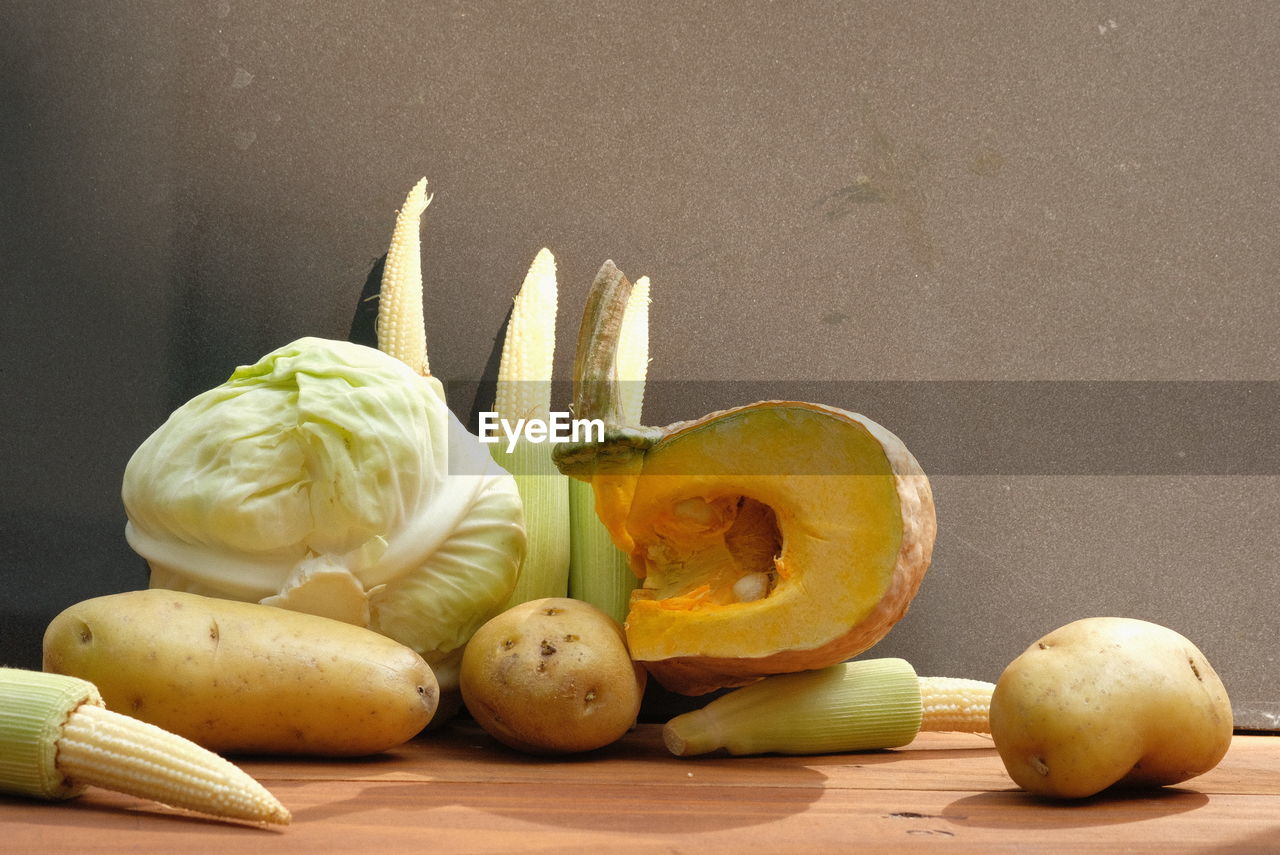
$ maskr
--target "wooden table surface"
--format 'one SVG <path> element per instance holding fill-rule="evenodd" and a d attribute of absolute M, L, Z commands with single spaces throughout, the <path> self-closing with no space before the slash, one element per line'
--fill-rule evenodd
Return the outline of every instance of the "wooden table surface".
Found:
<path fill-rule="evenodd" d="M 293 811 L 294 824 L 281 830 L 213 821 L 97 789 L 69 803 L 50 804 L 0 796 L 0 853 L 70 852 L 211 853 L 337 852 L 479 853 L 688 853 L 696 855 L 930 850 L 949 853 L 1034 852 L 1280 852 L 1280 735 L 1238 735 L 1220 767 L 1180 786 L 1137 795 L 1109 795 L 1066 805 L 1035 800 L 1013 787 L 987 737 L 962 734 L 924 734 L 908 748 L 883 752 L 796 758 L 674 758 L 663 749 L 657 725 L 643 725 L 616 745 L 588 757 L 554 760 L 526 757 L 500 747 L 469 722 L 458 722 L 378 758 L 342 762 L 254 758 L 238 761 Z"/>

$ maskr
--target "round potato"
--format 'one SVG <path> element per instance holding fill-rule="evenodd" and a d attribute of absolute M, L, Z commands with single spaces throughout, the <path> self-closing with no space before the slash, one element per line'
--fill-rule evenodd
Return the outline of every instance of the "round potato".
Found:
<path fill-rule="evenodd" d="M 633 726 L 638 716 L 647 673 L 631 660 L 621 626 L 609 616 L 585 602 L 564 598 L 547 598 L 520 604 L 491 619 L 475 633 L 464 651 L 459 684 L 467 710 L 489 734 L 510 747 L 525 752 L 543 754 L 583 752 L 615 742 Z"/>
<path fill-rule="evenodd" d="M 1032 794 L 1081 799 L 1114 785 L 1155 786 L 1177 783 L 1207 772 L 1223 758 L 1232 738 L 1232 711 L 1225 687 L 1200 650 L 1178 632 L 1153 623 L 1128 618 L 1100 617 L 1071 622 L 1035 642 L 1006 668 L 996 685 L 989 709 L 992 738 L 1008 773 L 1017 784 Z"/>
<path fill-rule="evenodd" d="M 259 604 L 236 602 L 158 588 L 97 597 L 69 607 L 51 622 L 44 636 L 44 670 L 86 679 L 97 686 L 109 709 L 155 724 L 217 752 L 354 756 L 381 752 L 406 742 L 429 724 L 438 704 L 439 690 L 434 674 L 418 653 L 374 631 L 322 617 Z"/>

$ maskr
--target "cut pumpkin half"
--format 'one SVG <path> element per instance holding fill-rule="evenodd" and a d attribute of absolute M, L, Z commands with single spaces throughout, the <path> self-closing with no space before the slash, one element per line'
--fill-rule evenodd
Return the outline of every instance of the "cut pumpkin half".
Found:
<path fill-rule="evenodd" d="M 605 441 L 563 445 L 556 453 L 562 471 L 593 484 L 597 513 L 642 582 L 632 597 L 625 625 L 630 652 L 666 688 L 689 696 L 749 683 L 767 675 L 822 668 L 845 660 L 876 644 L 906 612 L 929 565 L 936 528 L 931 486 L 916 460 L 897 437 L 866 417 L 823 405 L 790 401 L 761 401 L 659 429 L 620 425 L 610 386 L 618 300 L 625 302 L 626 278 L 607 262 L 592 287 L 575 367 L 575 415 L 606 421 Z"/>

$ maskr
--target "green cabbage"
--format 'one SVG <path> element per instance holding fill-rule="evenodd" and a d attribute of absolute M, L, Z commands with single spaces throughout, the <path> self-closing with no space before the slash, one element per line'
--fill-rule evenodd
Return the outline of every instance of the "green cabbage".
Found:
<path fill-rule="evenodd" d="M 523 513 L 515 483 L 448 409 L 439 380 L 420 376 L 398 360 L 363 345 L 304 337 L 236 370 L 227 382 L 185 403 L 137 449 L 126 467 L 122 491 L 128 543 L 151 565 L 151 586 L 294 608 L 367 626 L 417 650 L 432 666 L 443 688 L 455 687 L 462 648 L 480 625 L 498 612 L 515 585 L 525 548 Z"/>

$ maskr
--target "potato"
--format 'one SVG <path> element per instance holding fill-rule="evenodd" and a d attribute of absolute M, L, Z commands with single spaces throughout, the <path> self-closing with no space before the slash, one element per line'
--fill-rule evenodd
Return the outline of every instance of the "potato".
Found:
<path fill-rule="evenodd" d="M 44 670 L 87 679 L 98 687 L 109 709 L 158 725 L 214 751 L 349 756 L 379 753 L 411 739 L 429 722 L 437 707 L 439 691 L 433 672 L 416 652 L 374 631 L 322 617 L 256 604 L 230 601 L 153 588 L 99 597 L 70 606 L 52 621 L 44 635 Z"/>
<path fill-rule="evenodd" d="M 1075 621 L 1042 637 L 1009 665 L 997 681 L 989 710 L 993 741 L 1009 775 L 1021 788 L 1038 795 L 1066 798 L 1085 798 L 1118 783 L 1133 786 L 1158 786 L 1181 782 L 1212 769 L 1226 753 L 1232 737 L 1232 711 L 1224 685 L 1199 649 L 1179 633 L 1154 623 L 1127 618 L 1101 617 Z"/>
<path fill-rule="evenodd" d="M 630 658 L 622 628 L 609 616 L 585 602 L 563 598 L 547 598 L 520 604 L 491 619 L 476 632 L 464 651 L 460 675 L 461 694 L 468 711 L 489 734 L 510 747 L 529 753 L 548 754 L 588 751 L 613 743 L 636 723 L 646 681 L 646 672 Z"/>

